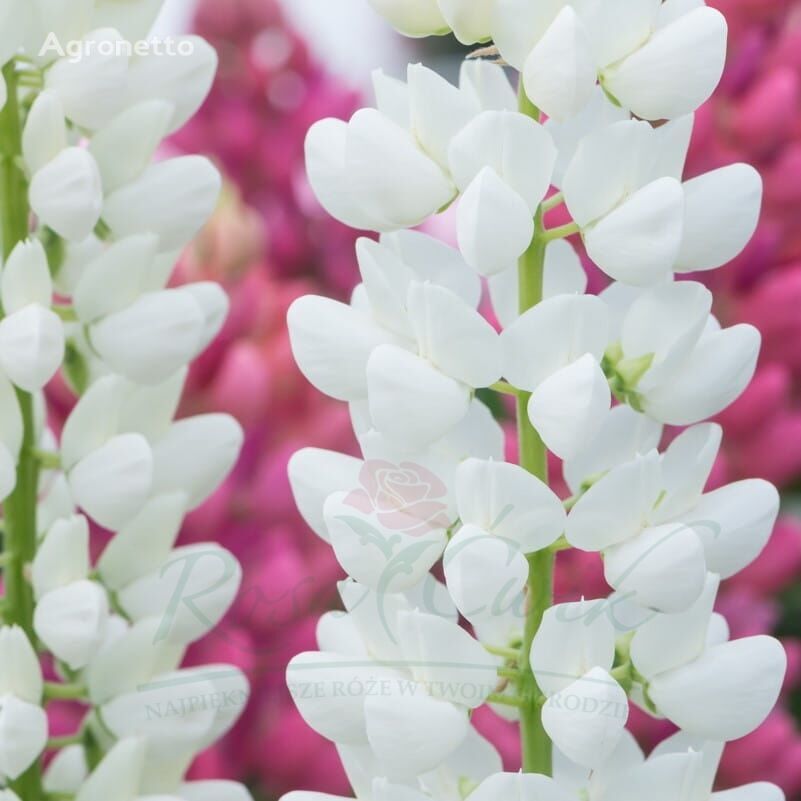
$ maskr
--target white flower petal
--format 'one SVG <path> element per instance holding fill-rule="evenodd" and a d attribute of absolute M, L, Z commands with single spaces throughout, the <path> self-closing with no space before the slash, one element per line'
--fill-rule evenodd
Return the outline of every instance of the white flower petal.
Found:
<path fill-rule="evenodd" d="M 97 163 L 88 151 L 77 147 L 70 147 L 62 151 L 34 174 L 29 187 L 29 200 L 32 209 L 44 224 L 69 241 L 80 242 L 90 235 L 100 219 L 103 204 L 102 183 Z"/>
<path fill-rule="evenodd" d="M 688 425 L 716 414 L 725 408 L 739 396 L 751 380 L 755 371 L 761 340 L 759 332 L 750 325 L 740 324 L 705 336 L 683 365 L 671 377 L 665 384 L 647 393 L 645 397 L 645 411 L 653 418 L 672 425 Z"/>
<path fill-rule="evenodd" d="M 587 353 L 574 363 L 556 372 L 542 383 L 532 394 L 528 404 L 528 416 L 549 450 L 566 460 L 577 453 L 583 444 L 597 434 L 610 407 L 611 394 L 607 380 L 594 356 Z"/>
<path fill-rule="evenodd" d="M 716 424 L 709 424 L 698 425 L 684 431 L 670 445 L 663 455 L 662 462 L 663 488 L 666 493 L 651 517 L 652 522 L 661 522 L 673 519 L 693 509 L 700 499 L 718 454 L 722 437 L 722 429 Z"/>
<path fill-rule="evenodd" d="M 64 326 L 59 317 L 49 309 L 37 304 L 30 304 L 0 321 L 0 364 L 8 377 L 15 385 L 28 392 L 36 392 L 42 389 L 56 373 L 63 360 L 65 348 Z"/>
<path fill-rule="evenodd" d="M 39 658 L 26 634 L 19 626 L 2 626 L 0 630 L 0 696 L 9 694 L 35 705 L 41 703 L 43 688 L 43 679 Z"/>
<path fill-rule="evenodd" d="M 444 169 L 448 168 L 448 150 L 453 138 L 475 115 L 479 110 L 473 98 L 456 88 L 436 72 L 420 64 L 410 64 L 407 73 L 409 92 L 411 129 L 422 150 Z"/>
<path fill-rule="evenodd" d="M 601 551 L 615 544 L 624 542 L 640 532 L 661 491 L 661 473 L 659 459 L 654 450 L 645 455 L 612 468 L 609 473 L 593 484 L 575 505 L 568 516 L 566 534 L 568 541 L 574 546 L 586 551 Z"/>
<path fill-rule="evenodd" d="M 707 634 L 721 577 L 710 573 L 707 577 L 703 592 L 695 602 L 685 611 L 677 614 L 657 614 L 645 621 L 636 631 L 631 641 L 631 658 L 636 669 L 647 679 L 690 662 L 701 656 L 707 646 Z"/>
<path fill-rule="evenodd" d="M 363 206 L 353 192 L 345 164 L 348 130 L 347 123 L 339 119 L 328 118 L 316 122 L 308 131 L 305 142 L 305 157 L 308 180 L 319 202 L 329 214 L 350 227 L 366 230 L 380 230 L 392 228 L 390 224 Z"/>
<path fill-rule="evenodd" d="M 118 115 L 106 126 L 95 134 L 90 141 L 89 150 L 96 159 L 102 179 L 104 192 L 109 193 L 139 178 L 148 166 L 162 139 L 167 135 L 170 122 L 174 113 L 174 105 L 160 100 L 151 100 L 134 105 Z M 120 153 L 126 153 L 124 160 L 119 157 Z"/>
<path fill-rule="evenodd" d="M 96 30 L 86 35 L 76 57 L 58 59 L 45 73 L 45 88 L 58 96 L 62 103 L 67 118 L 80 127 L 94 129 L 102 128 L 121 108 L 125 101 L 125 91 L 128 74 L 128 57 L 122 38 L 116 30 L 107 28 Z"/>
<path fill-rule="evenodd" d="M 637 286 L 649 286 L 664 279 L 673 268 L 681 245 L 684 215 L 684 197 L 681 185 L 674 178 L 662 178 L 639 190 L 620 206 L 584 232 L 584 239 L 588 254 L 597 265 L 612 278 Z"/>
<path fill-rule="evenodd" d="M 548 190 L 557 154 L 556 148 L 547 130 L 528 116 L 517 112 L 501 111 L 487 111 L 477 116 L 456 135 L 449 148 L 449 164 L 454 180 L 460 189 L 465 190 L 484 167 L 492 167 L 499 176 L 527 202 L 532 218 Z"/>
<path fill-rule="evenodd" d="M 408 668 L 415 679 L 424 686 L 432 697 L 472 709 L 481 706 L 497 684 L 496 660 L 484 649 L 482 645 L 455 622 L 435 614 L 401 610 L 397 617 L 397 634 L 404 659 L 408 661 Z"/>
<path fill-rule="evenodd" d="M 67 131 L 63 105 L 55 93 L 43 90 L 36 98 L 28 114 L 23 134 L 22 144 L 24 161 L 31 173 L 36 173 L 68 146 Z"/>
<path fill-rule="evenodd" d="M 532 391 L 553 374 L 589 353 L 599 361 L 608 342 L 608 313 L 603 301 L 592 295 L 560 295 L 541 302 L 523 314 L 503 332 L 501 340 L 504 351 L 503 376 L 517 388 Z"/>
<path fill-rule="evenodd" d="M 90 570 L 89 545 L 89 529 L 87 519 L 81 515 L 74 515 L 68 518 L 59 520 L 50 527 L 38 549 L 31 568 L 31 578 L 36 599 L 53 590 L 87 578 Z"/>
<path fill-rule="evenodd" d="M 461 90 L 474 98 L 480 108 L 484 110 L 499 110 L 516 111 L 518 107 L 518 103 L 516 93 L 502 67 L 489 61 L 481 59 L 464 60 L 460 68 L 460 76 L 459 85 Z"/>
<path fill-rule="evenodd" d="M 490 536 L 481 529 L 465 524 L 451 540 L 446 548 L 443 561 L 446 583 L 452 599 L 463 616 L 471 622 L 499 616 L 509 608 L 526 585 L 529 573 L 528 561 L 517 545 L 496 536 Z"/>
<path fill-rule="evenodd" d="M 142 293 L 146 274 L 155 259 L 158 240 L 153 234 L 144 234 L 126 238 L 112 244 L 87 265 L 74 290 L 73 303 L 76 313 L 83 323 L 90 323 L 108 314 L 120 311 L 135 301 Z"/>
<path fill-rule="evenodd" d="M 364 463 L 357 458 L 336 452 L 313 448 L 304 448 L 293 454 L 288 463 L 288 476 L 294 499 L 299 512 L 309 527 L 321 538 L 328 541 L 328 534 L 323 514 L 323 509 L 326 499 L 335 492 L 354 490 L 359 487 L 359 473 Z"/>
<path fill-rule="evenodd" d="M 369 0 L 370 5 L 380 14 L 386 18 L 399 32 L 411 37 L 423 37 L 435 34 L 443 34 L 448 32 L 448 25 L 441 12 L 437 0 Z"/>
<path fill-rule="evenodd" d="M 421 284 L 415 282 L 409 289 L 407 301 L 409 319 L 417 341 L 420 345 L 420 354 L 447 375 L 473 388 L 488 387 L 500 378 L 500 341 L 496 332 L 480 313 L 469 306 L 450 290 L 429 283 Z"/>
<path fill-rule="evenodd" d="M 198 353 L 205 331 L 206 321 L 201 307 L 191 295 L 176 289 L 144 294 L 127 308 L 103 318 L 90 328 L 90 341 L 97 353 L 112 370 L 136 382 L 148 385 L 159 384 L 187 365 Z"/>
<path fill-rule="evenodd" d="M 151 489 L 153 472 L 153 458 L 151 449 L 145 438 L 137 434 L 124 434 L 112 438 L 106 444 L 84 457 L 74 466 L 69 475 L 70 488 L 77 505 L 83 508 L 90 517 L 106 528 L 116 530 L 131 520 L 143 505 Z"/>
<path fill-rule="evenodd" d="M 607 416 L 598 434 L 572 459 L 564 463 L 563 472 L 569 487 L 574 494 L 578 493 L 585 481 L 598 477 L 612 468 L 634 459 L 637 455 L 648 453 L 659 445 L 663 428 L 660 424 L 624 405 L 620 405 L 613 408 Z"/>
<path fill-rule="evenodd" d="M 162 622 L 158 637 L 179 644 L 186 645 L 207 635 L 219 622 L 231 606 L 241 585 L 242 569 L 236 558 L 228 551 L 214 543 L 200 543 L 175 549 L 169 556 L 167 561 L 157 569 L 133 582 L 118 593 L 119 606 L 135 621 L 161 616 Z"/>
<path fill-rule="evenodd" d="M 647 122 L 623 120 L 590 132 L 578 142 L 574 155 L 567 168 L 562 185 L 567 206 L 574 220 L 582 227 L 589 225 L 612 211 L 628 194 L 642 187 L 641 167 L 650 151 L 654 134 Z"/>
<path fill-rule="evenodd" d="M 215 491 L 235 465 L 244 440 L 244 433 L 239 423 L 228 414 L 206 414 L 191 417 L 175 422 L 153 449 L 154 465 L 153 492 L 158 494 L 182 492 L 186 494 L 187 509 L 191 510 L 197 507 Z"/>
<path fill-rule="evenodd" d="M 617 591 L 631 595 L 638 605 L 668 613 L 678 613 L 684 611 L 698 599 L 703 589 L 706 577 L 706 567 L 702 543 L 694 530 L 679 523 L 668 523 L 660 526 L 645 529 L 642 534 L 624 543 L 614 546 L 605 552 L 604 566 L 606 579 Z"/>
<path fill-rule="evenodd" d="M 369 317 L 360 311 L 336 301 L 316 296 L 305 296 L 295 301 L 289 310 L 287 318 L 293 354 L 302 373 L 319 390 L 332 397 L 342 400 L 355 400 L 365 397 L 367 390 L 367 362 L 373 351 L 381 345 L 396 340 L 392 334 L 376 325 Z"/>
<path fill-rule="evenodd" d="M 178 54 L 153 50 L 132 60 L 128 74 L 126 99 L 129 106 L 152 100 L 166 101 L 173 107 L 167 133 L 173 133 L 195 114 L 205 99 L 211 87 L 217 69 L 218 61 L 216 50 L 200 36 L 173 36 L 173 46 Z"/>
<path fill-rule="evenodd" d="M 143 233 L 153 233 L 159 236 L 160 250 L 168 251 L 180 248 L 192 239 L 213 212 L 220 194 L 221 180 L 219 172 L 208 159 L 198 156 L 182 156 L 153 164 L 135 181 L 116 190 L 107 197 L 103 209 L 103 219 L 117 238 Z"/>
<path fill-rule="evenodd" d="M 367 363 L 367 379 L 370 413 L 376 429 L 391 439 L 412 447 L 428 445 L 445 435 L 466 416 L 470 405 L 470 391 L 468 387 L 436 370 L 430 363 L 407 351 L 391 345 L 382 345 L 374 349 Z"/>
<path fill-rule="evenodd" d="M 514 265 L 530 245 L 534 232 L 533 218 L 523 197 L 501 179 L 494 169 L 486 167 L 476 177 L 464 193 L 459 203 L 457 215 L 457 235 L 460 249 L 466 261 L 482 275 L 491 276 Z"/>
<path fill-rule="evenodd" d="M 28 239 L 18 244 L 12 251 L 3 268 L 2 275 L 2 303 L 5 314 L 10 315 L 30 304 L 37 304 L 44 307 L 49 307 L 52 301 L 53 287 L 45 251 L 40 241 L 35 239 Z"/>
<path fill-rule="evenodd" d="M 119 794 L 124 801 L 135 799 L 140 789 L 141 775 L 145 765 L 146 743 L 142 738 L 128 738 L 120 741 L 111 748 L 79 789 L 75 801 L 103 801 L 113 794 Z"/>
<path fill-rule="evenodd" d="M 473 801 L 496 801 L 501 798 L 510 801 L 557 801 L 570 801 L 573 797 L 557 781 L 541 774 L 523 773 L 502 773 L 498 772 L 484 780 L 471 794 Z"/>
<path fill-rule="evenodd" d="M 404 230 L 389 234 L 384 234 L 381 238 L 381 245 L 391 248 L 420 281 L 430 281 L 451 290 L 461 297 L 466 303 L 474 308 L 478 306 L 481 294 L 481 286 L 480 279 L 466 263 L 458 250 L 430 236 L 418 231 Z"/>
<path fill-rule="evenodd" d="M 596 67 L 593 61 L 588 34 L 580 18 L 572 7 L 565 6 L 527 57 L 523 71 L 526 94 L 534 104 L 551 118 L 561 122 L 579 111 L 590 101 L 596 82 Z"/>
<path fill-rule="evenodd" d="M 518 545 L 525 554 L 548 547 L 561 535 L 565 527 L 566 517 L 562 503 L 552 490 L 535 476 L 516 464 L 471 458 L 462 462 L 456 473 L 456 494 L 459 517 L 463 524 L 470 524 Z"/>
<path fill-rule="evenodd" d="M 0 696 L 0 774 L 14 780 L 27 770 L 41 754 L 45 747 L 48 736 L 48 724 L 46 712 L 41 707 L 19 699 L 12 695 Z"/>
<path fill-rule="evenodd" d="M 392 528 L 385 526 L 379 518 L 362 511 L 348 499 L 349 493 L 334 493 L 327 499 L 324 509 L 325 521 L 336 557 L 347 573 L 365 586 L 385 592 L 398 592 L 420 583 L 431 568 L 441 556 L 447 542 L 445 529 L 432 527 L 420 533 L 420 519 L 399 514 Z M 408 527 L 403 526 L 408 518 Z"/>
<path fill-rule="evenodd" d="M 762 723 L 777 700 L 786 668 L 786 658 L 783 647 L 777 640 L 766 636 L 756 636 L 725 643 L 709 649 L 697 661 L 657 676 L 650 682 L 649 695 L 661 713 L 688 733 L 716 741 L 737 739 L 749 733 Z"/>
<path fill-rule="evenodd" d="M 466 737 L 470 725 L 466 711 L 450 703 L 432 698 L 418 691 L 413 694 L 409 688 L 403 693 L 396 686 L 394 694 L 379 695 L 368 697 L 365 703 L 365 712 L 368 738 L 372 749 L 393 775 L 413 776 L 435 768 L 461 745 Z M 407 686 L 414 683 L 406 681 Z"/>
<path fill-rule="evenodd" d="M 686 272 L 714 269 L 730 261 L 740 253 L 754 234 L 760 215 L 762 199 L 762 178 L 754 168 L 745 164 L 735 164 L 704 174 L 684 184 L 685 204 L 684 230 L 682 244 L 676 267 L 677 272 Z"/>
<path fill-rule="evenodd" d="M 449 203 L 455 195 L 455 189 L 443 169 L 419 148 L 411 135 L 374 109 L 362 109 L 353 116 L 349 124 L 345 153 L 345 172 L 360 205 L 388 222 L 381 230 L 414 227 Z"/>
<path fill-rule="evenodd" d="M 711 95 L 720 80 L 725 62 L 727 29 L 725 18 L 715 9 L 702 7 L 680 17 L 672 23 L 658 30 L 645 45 L 604 73 L 604 85 L 621 103 L 639 117 L 647 120 L 672 119 L 694 111 Z"/>
<path fill-rule="evenodd" d="M 109 601 L 105 590 L 97 582 L 82 580 L 47 592 L 37 603 L 34 615 L 34 628 L 38 637 L 56 657 L 75 671 L 86 666 L 103 640 L 109 611 Z"/>
<path fill-rule="evenodd" d="M 611 670 L 615 654 L 615 631 L 606 600 L 583 601 L 561 604 L 548 609 L 534 638 L 529 655 L 530 663 L 540 690 L 549 696 L 562 691 L 595 667 Z"/>
<path fill-rule="evenodd" d="M 118 591 L 135 580 L 159 567 L 166 562 L 176 541 L 186 508 L 186 499 L 183 492 L 158 496 L 148 501 L 134 518 L 119 530 L 106 547 L 97 563 L 97 567 L 104 584 L 114 591 Z"/>
<path fill-rule="evenodd" d="M 768 541 L 779 511 L 779 496 L 775 486 L 763 480 L 752 479 L 733 483 L 704 495 L 693 510 L 684 515 L 685 522 L 694 528 L 703 543 L 708 567 L 726 579 L 737 573 L 757 558 Z"/>
<path fill-rule="evenodd" d="M 584 676 L 548 699 L 542 710 L 542 720 L 545 730 L 559 749 L 571 760 L 586 767 L 594 768 L 603 764 L 617 746 L 628 718 L 628 701 L 625 693 L 618 683 L 602 667 L 595 667 Z"/>

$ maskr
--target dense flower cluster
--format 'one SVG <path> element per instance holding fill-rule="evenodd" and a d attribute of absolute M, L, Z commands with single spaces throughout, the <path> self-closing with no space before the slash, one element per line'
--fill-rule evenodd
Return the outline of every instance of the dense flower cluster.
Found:
<path fill-rule="evenodd" d="M 751 564 L 766 545 L 780 506 L 775 488 L 762 479 L 745 479 L 704 492 L 721 443 L 721 427 L 701 421 L 722 411 L 744 392 L 756 368 L 760 334 L 747 324 L 720 327 L 708 289 L 680 274 L 713 270 L 741 254 L 757 225 L 763 186 L 754 168 L 735 163 L 684 181 L 695 110 L 713 93 L 722 73 L 727 39 L 726 19 L 700 2 L 554 2 L 541 7 L 519 0 L 374 2 L 406 34 L 454 33 L 465 43 L 493 41 L 501 57 L 521 72 L 518 98 L 499 66 L 467 61 L 456 87 L 420 65 L 410 66 L 406 82 L 376 74 L 376 108 L 360 110 L 347 122 L 327 118 L 311 128 L 306 144 L 309 179 L 323 206 L 348 225 L 382 232 L 381 241 L 359 240 L 357 254 L 362 281 L 347 304 L 312 295 L 294 302 L 288 316 L 293 352 L 303 373 L 323 393 L 348 403 L 363 459 L 307 448 L 294 456 L 289 471 L 298 508 L 350 576 L 338 589 L 346 612 L 324 614 L 317 627 L 319 651 L 300 654 L 289 665 L 286 681 L 308 725 L 336 743 L 357 798 L 537 797 L 635 800 L 665 786 L 666 797 L 710 798 L 723 743 L 752 732 L 772 710 L 784 677 L 787 657 L 778 641 L 764 635 L 732 639 L 725 619 L 713 610 L 720 583 Z M 610 597 L 551 604 L 553 554 L 571 548 L 602 555 Z M 523 775 L 503 774 L 497 752 L 470 726 L 471 711 L 486 704 L 520 722 Z M 521 465 L 503 462 L 503 434 L 476 392 L 489 389 L 517 399 Z M 630 703 L 682 729 L 644 757 L 625 730 Z M 456 202 L 459 251 L 410 229 Z M 589 257 L 613 282 L 598 296 L 585 295 L 586 278 L 565 237 L 580 232 Z M 571 497 L 562 501 L 547 484 L 546 449 L 563 460 Z M 499 333 L 476 311 L 485 277 L 503 330 Z M 736 791 L 743 797 L 781 799 L 779 787 L 760 783 Z M 563 226 L 545 227 L 544 213 L 564 204 L 570 218 Z M 660 450 L 664 424 L 690 427 Z M 429 572 L 441 563 L 444 585 Z"/>
<path fill-rule="evenodd" d="M 180 37 L 170 50 L 140 47 L 162 4 L 151 0 L 58 2 L 10 0 L 0 4 L 0 61 L 3 77 L 0 101 L 0 214 L 4 263 L 0 280 L 3 314 L 0 324 L 1 494 L 4 501 L 2 625 L 0 629 L 0 784 L 4 801 L 136 799 L 247 801 L 249 792 L 236 782 L 185 781 L 193 759 L 233 727 L 249 696 L 248 680 L 237 666 L 225 663 L 181 668 L 186 649 L 209 633 L 232 605 L 242 579 L 241 567 L 231 553 L 211 541 L 176 547 L 176 538 L 185 516 L 215 492 L 237 460 L 244 434 L 228 414 L 204 414 L 175 419 L 190 364 L 221 331 L 229 302 L 219 285 L 204 280 L 170 289 L 169 282 L 178 255 L 217 205 L 221 176 L 207 159 L 194 156 L 153 160 L 161 141 L 182 126 L 204 101 L 218 64 L 214 50 L 200 37 Z M 43 388 L 60 372 L 79 398 L 60 432 L 51 431 Z M 57 700 L 73 700 L 83 709 L 78 731 L 52 737 L 46 706 Z M 110 533 L 100 554 L 90 553 L 90 521 Z"/>

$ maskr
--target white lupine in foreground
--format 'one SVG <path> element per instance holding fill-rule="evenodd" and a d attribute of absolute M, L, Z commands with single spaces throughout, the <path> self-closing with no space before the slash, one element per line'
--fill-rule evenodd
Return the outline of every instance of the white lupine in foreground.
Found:
<path fill-rule="evenodd" d="M 174 801 L 250 801 L 245 786 L 227 781 L 186 782 L 185 776 L 195 758 L 232 728 L 250 696 L 247 678 L 233 665 L 181 668 L 187 646 L 210 633 L 230 609 L 241 584 L 242 569 L 231 554 L 214 543 L 178 544 L 183 519 L 218 488 L 237 461 L 243 438 L 240 425 L 228 415 L 212 414 L 176 419 L 189 363 L 207 348 L 223 326 L 229 304 L 221 287 L 205 282 L 168 289 L 176 258 L 214 210 L 222 179 L 208 160 L 194 156 L 160 160 L 161 140 L 184 124 L 204 101 L 218 63 L 213 49 L 198 37 L 180 37 L 182 56 L 136 50 L 161 10 L 161 0 L 0 0 L 0 213 L 3 217 L 0 341 L 0 497 L 3 501 L 3 595 L 0 625 L 0 800 L 39 801 L 54 797 L 90 801 L 160 799 Z M 78 398 L 59 438 L 49 429 L 45 387 L 60 370 Z M 77 702 L 84 710 L 76 732 L 55 739 L 49 731 L 47 704 L 58 698 Z M 90 525 L 106 528 L 109 535 L 97 561 L 90 550 Z M 65 56 L 44 45 L 54 34 L 62 45 L 80 43 L 81 53 Z M 45 656 L 54 680 L 45 683 L 39 656 Z M 152 713 L 168 706 L 179 714 Z"/>
<path fill-rule="evenodd" d="M 486 45 L 463 66 L 457 88 L 421 65 L 409 66 L 407 83 L 375 73 L 376 108 L 311 126 L 306 147 L 309 183 L 326 210 L 352 227 L 381 232 L 379 242 L 361 239 L 355 249 L 362 279 L 348 305 L 317 296 L 298 299 L 287 316 L 293 353 L 303 375 L 323 393 L 349 404 L 360 456 L 304 448 L 289 461 L 289 479 L 300 513 L 351 577 L 338 588 L 346 612 L 328 612 L 318 621 L 318 652 L 298 655 L 287 668 L 288 685 L 306 723 L 336 744 L 358 801 L 498 801 L 641 801 L 646 798 L 783 801 L 782 791 L 767 782 L 713 794 L 714 776 L 724 743 L 750 733 L 767 718 L 781 690 L 787 659 L 778 640 L 762 636 L 730 640 L 726 619 L 712 611 L 720 584 L 759 557 L 779 513 L 779 493 L 764 480 L 744 480 L 706 492 L 721 441 L 721 427 L 705 422 L 744 392 L 756 367 L 761 337 L 751 326 L 720 327 L 709 291 L 684 274 L 719 268 L 743 251 L 759 220 L 763 183 L 752 167 L 737 163 L 685 181 L 685 163 L 696 110 L 713 92 L 725 63 L 726 22 L 700 0 L 555 0 L 543 4 L 521 0 L 371 0 L 371 5 L 401 32 L 412 37 L 452 33 L 462 42 Z M 612 593 L 605 599 L 574 598 L 553 606 L 552 573 L 555 552 L 573 547 L 600 554 Z M 523 773 L 508 775 L 470 727 L 467 710 L 483 704 L 520 726 Z M 631 704 L 682 729 L 645 757 L 626 729 Z M 453 204 L 459 253 L 412 228 Z M 496 414 L 507 415 L 516 401 L 520 465 L 507 463 Z M 548 452 L 560 458 L 571 497 L 560 499 L 548 485 Z M 582 255 L 570 237 L 611 281 L 598 296 L 589 295 Z M 507 72 L 479 58 L 495 55 L 519 72 L 517 102 Z M 492 329 L 483 318 L 485 288 L 500 326 Z M 298 791 L 284 801 L 327 801 L 324 795 Z M 549 211 L 563 205 L 566 224 L 552 227 Z"/>

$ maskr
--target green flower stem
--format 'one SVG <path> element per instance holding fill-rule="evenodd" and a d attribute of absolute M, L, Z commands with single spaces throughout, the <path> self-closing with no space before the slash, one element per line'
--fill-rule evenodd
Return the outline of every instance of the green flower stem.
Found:
<path fill-rule="evenodd" d="M 45 700 L 81 700 L 87 698 L 87 688 L 82 684 L 75 683 L 73 684 L 67 684 L 47 682 L 44 688 Z"/>
<path fill-rule="evenodd" d="M 522 703 L 518 697 L 510 696 L 494 693 L 487 698 L 487 702 L 502 705 L 520 708 Z"/>
<path fill-rule="evenodd" d="M 521 702 L 520 719 L 522 763 L 524 771 L 550 775 L 552 771 L 552 744 L 543 727 L 540 700 L 542 696 L 530 666 L 528 657 L 533 639 L 540 626 L 545 611 L 552 605 L 554 555 L 548 548 L 528 555 L 529 571 L 525 627 L 521 651 L 520 679 L 517 684 L 518 698 Z M 542 301 L 545 254 L 547 243 L 543 228 L 543 213 L 540 207 L 535 218 L 535 233 L 531 244 L 519 263 L 519 296 L 521 314 Z M 521 466 L 547 484 L 548 478 L 547 451 L 538 433 L 530 422 L 527 411 L 530 393 L 522 392 L 517 397 L 517 420 L 519 444 L 519 458 Z M 540 112 L 526 96 L 521 80 L 519 110 L 539 122 Z"/>
<path fill-rule="evenodd" d="M 83 742 L 83 732 L 76 733 L 78 734 L 50 738 L 47 742 L 46 749 L 51 751 L 63 749 L 73 745 L 81 745 Z"/>
<path fill-rule="evenodd" d="M 34 605 L 32 589 L 25 575 L 25 566 L 34 560 L 36 544 L 36 506 L 39 468 L 35 456 L 33 400 L 30 394 L 16 390 L 24 427 L 23 441 L 18 461 L 16 488 L 4 503 L 5 534 L 3 546 L 8 561 L 4 571 L 5 595 L 4 619 L 6 623 L 19 625 L 35 644 L 32 621 Z M 16 245 L 28 237 L 29 213 L 26 178 L 20 167 L 22 152 L 21 142 L 22 124 L 17 92 L 16 62 L 12 60 L 3 70 L 8 92 L 8 99 L 0 114 L 0 229 L 3 259 L 7 259 Z M 26 801 L 39 801 L 43 796 L 40 766 L 38 762 L 10 785 L 18 796 Z"/>
<path fill-rule="evenodd" d="M 558 192 L 542 202 L 542 209 L 544 213 L 556 208 L 566 202 L 562 192 Z"/>
<path fill-rule="evenodd" d="M 580 232 L 580 227 L 574 222 L 572 222 L 561 226 L 545 230 L 542 233 L 542 237 L 546 243 L 565 238 Z"/>

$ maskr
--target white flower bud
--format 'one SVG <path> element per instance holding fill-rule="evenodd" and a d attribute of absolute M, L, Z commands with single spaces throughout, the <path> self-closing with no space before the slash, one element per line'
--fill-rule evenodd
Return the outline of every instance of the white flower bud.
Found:
<path fill-rule="evenodd" d="M 20 699 L 37 705 L 41 700 L 43 688 L 43 679 L 39 660 L 28 638 L 22 629 L 16 626 L 2 626 L 0 630 L 0 695 L 11 694 Z"/>
<path fill-rule="evenodd" d="M 387 19 L 399 32 L 412 37 L 422 37 L 448 33 L 449 27 L 441 11 L 437 0 L 369 0 L 370 4 L 376 11 Z"/>
<path fill-rule="evenodd" d="M 542 709 L 542 722 L 546 732 L 558 749 L 574 762 L 585 767 L 592 768 L 602 765 L 615 749 L 623 733 L 629 710 L 626 693 L 607 671 L 599 667 L 594 667 L 585 675 L 549 697 Z"/>
<path fill-rule="evenodd" d="M 87 519 L 81 515 L 75 515 L 69 518 L 58 520 L 48 530 L 43 541 L 38 549 L 32 565 L 32 581 L 36 598 L 40 599 L 47 593 L 53 590 L 87 578 L 90 570 L 89 547 L 89 529 Z"/>
<path fill-rule="evenodd" d="M 208 634 L 220 621 L 232 604 L 241 584 L 242 570 L 238 561 L 230 552 L 213 543 L 200 543 L 174 550 L 161 567 L 136 580 L 118 593 L 119 604 L 134 621 L 156 616 L 161 618 L 158 639 L 187 645 Z"/>
<path fill-rule="evenodd" d="M 91 234 L 100 219 L 103 206 L 102 183 L 97 163 L 87 150 L 70 146 L 34 174 L 29 189 L 30 206 L 43 223 L 69 241 L 80 242 Z"/>
<path fill-rule="evenodd" d="M 0 365 L 13 383 L 27 392 L 36 392 L 42 389 L 56 373 L 63 360 L 65 348 L 64 326 L 59 317 L 49 309 L 37 304 L 30 304 L 0 321 Z"/>
<path fill-rule="evenodd" d="M 125 238 L 113 244 L 88 262 L 76 284 L 73 293 L 73 306 L 82 323 L 87 324 L 124 309 L 135 301 L 142 293 L 146 274 L 155 258 L 159 238 L 151 234 L 142 234 Z"/>
<path fill-rule="evenodd" d="M 144 740 L 133 737 L 119 740 L 108 752 L 96 768 L 81 786 L 76 796 L 76 801 L 105 801 L 114 797 L 135 799 L 139 794 L 142 774 L 145 765 L 146 747 Z"/>
<path fill-rule="evenodd" d="M 101 174 L 104 192 L 108 194 L 140 177 L 149 164 L 161 141 L 166 135 L 173 112 L 172 104 L 158 100 L 153 100 L 136 104 L 118 115 L 93 136 L 88 148 L 96 160 Z M 126 158 L 120 158 L 120 153 L 126 153 Z"/>
<path fill-rule="evenodd" d="M 149 232 L 159 235 L 161 251 L 177 249 L 186 244 L 198 231 L 215 209 L 221 186 L 221 175 L 208 159 L 198 156 L 185 156 L 153 164 L 134 182 L 122 187 L 108 196 L 103 209 L 103 218 L 118 238 Z"/>
<path fill-rule="evenodd" d="M 169 494 L 161 494 L 151 499 L 133 519 L 119 531 L 106 547 L 98 562 L 98 569 L 105 585 L 116 591 L 154 570 L 166 562 L 175 543 L 186 509 L 186 494 L 181 491 Z"/>
<path fill-rule="evenodd" d="M 187 418 L 174 423 L 154 448 L 154 493 L 184 492 L 186 496 L 187 509 L 194 509 L 213 493 L 235 464 L 244 440 L 244 433 L 240 425 L 233 417 L 223 414 L 209 414 Z"/>
<path fill-rule="evenodd" d="M 165 290 L 161 292 L 145 294 L 127 308 L 107 316 L 91 326 L 90 339 L 93 347 L 111 369 L 135 382 L 150 384 L 163 382 L 197 355 L 204 338 L 206 321 L 202 308 L 191 295 L 179 290 Z"/>
<path fill-rule="evenodd" d="M 17 778 L 29 768 L 44 750 L 48 735 L 48 724 L 46 712 L 39 706 L 20 699 L 13 695 L 7 694 L 0 696 L 0 774 L 8 777 L 13 780 Z"/>
<path fill-rule="evenodd" d="M 124 104 L 128 59 L 122 37 L 114 29 L 99 29 L 88 34 L 84 37 L 80 54 L 77 58 L 60 59 L 46 71 L 45 88 L 58 96 L 62 103 L 67 118 L 80 127 L 91 129 L 101 128 L 113 118 Z"/>
<path fill-rule="evenodd" d="M 84 668 L 103 640 L 109 612 L 108 598 L 105 590 L 96 582 L 83 580 L 52 590 L 44 595 L 37 603 L 34 615 L 34 627 L 37 635 L 54 655 L 74 670 Z"/>
<path fill-rule="evenodd" d="M 122 434 L 112 438 L 101 447 L 81 459 L 69 473 L 69 483 L 75 501 L 87 514 L 101 525 L 112 530 L 120 528 L 132 519 L 141 508 L 149 495 L 152 487 L 153 467 L 152 451 L 146 439 L 138 434 Z"/>
<path fill-rule="evenodd" d="M 48 267 L 47 257 L 41 242 L 33 238 L 17 244 L 3 268 L 0 286 L 2 290 L 2 303 L 4 311 L 8 316 L 31 304 L 36 304 L 48 308 L 52 301 L 53 286 Z"/>
<path fill-rule="evenodd" d="M 55 158 L 60 152 L 68 147 L 67 130 L 63 105 L 55 92 L 43 91 L 36 98 L 27 117 L 22 140 L 23 154 L 26 164 L 31 173 L 35 173 Z"/>
<path fill-rule="evenodd" d="M 58 793 L 76 795 L 89 774 L 85 752 L 82 745 L 71 745 L 59 751 L 46 768 L 43 775 L 43 786 L 47 793 Z"/>
<path fill-rule="evenodd" d="M 176 54 L 152 52 L 134 59 L 131 63 L 128 79 L 128 103 L 137 103 L 149 100 L 165 101 L 173 107 L 166 133 L 172 133 L 184 125 L 198 110 L 208 94 L 217 69 L 218 59 L 216 50 L 199 36 L 174 36 Z"/>

